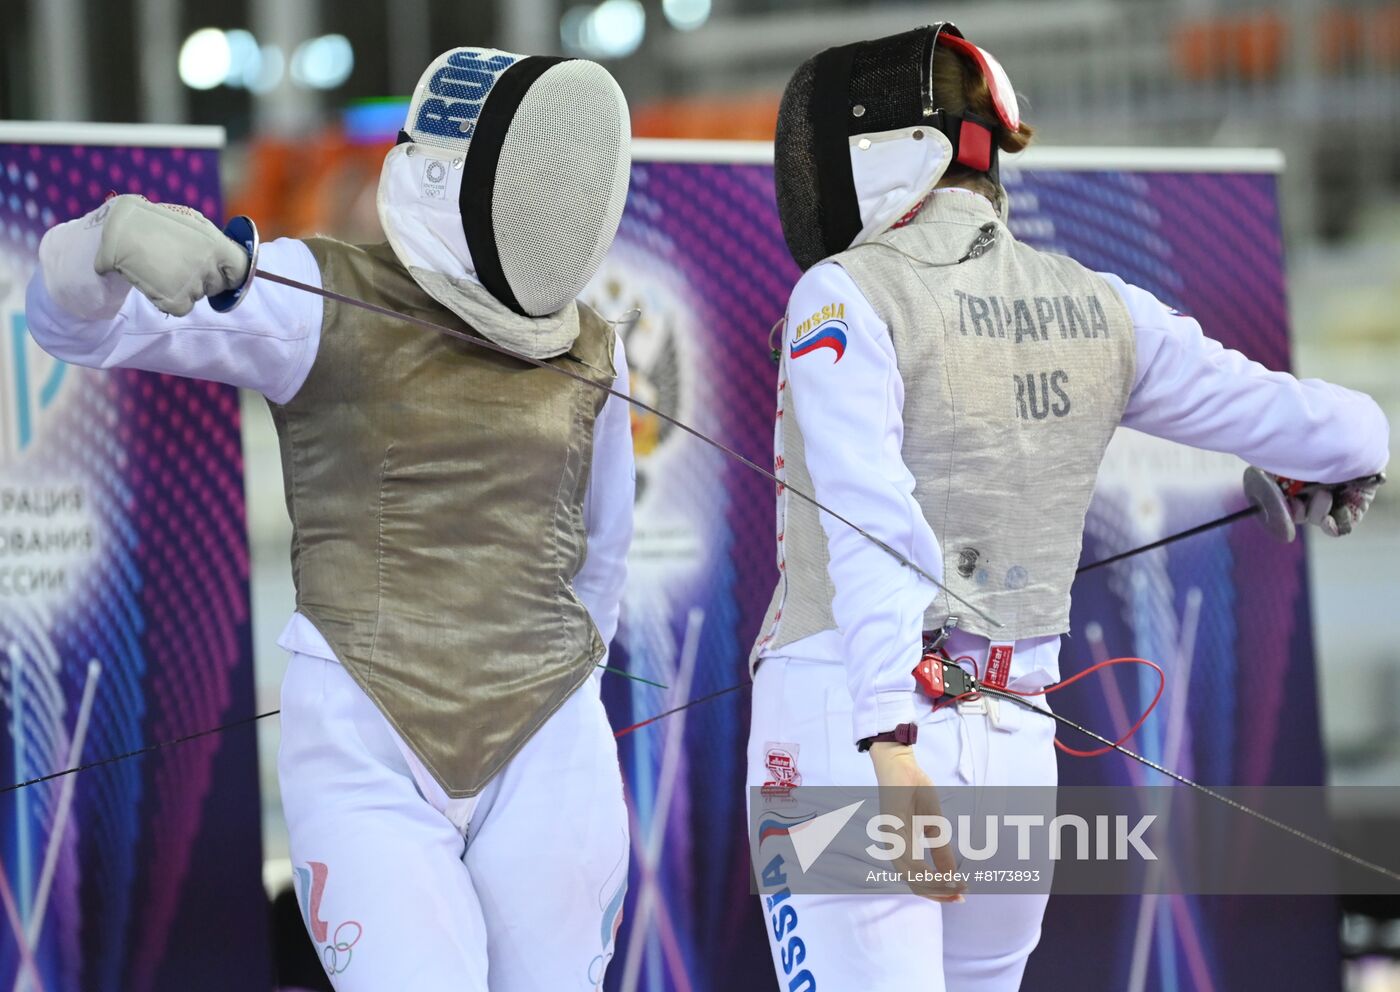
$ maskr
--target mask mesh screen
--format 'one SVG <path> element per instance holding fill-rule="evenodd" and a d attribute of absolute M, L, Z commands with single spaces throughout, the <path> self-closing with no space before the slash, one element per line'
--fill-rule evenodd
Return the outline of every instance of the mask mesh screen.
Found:
<path fill-rule="evenodd" d="M 575 299 L 596 272 L 615 235 L 625 203 L 630 167 L 630 123 L 623 94 L 607 71 L 597 64 L 581 60 L 564 62 L 547 70 L 530 88 L 512 120 L 500 156 L 492 204 L 492 216 L 502 270 L 523 310 L 535 317 L 553 313 Z"/>
<path fill-rule="evenodd" d="M 817 73 L 830 72 L 835 60 L 818 56 L 803 62 L 788 83 L 780 107 L 775 143 L 775 189 L 784 236 L 792 256 L 803 270 L 846 248 L 859 231 L 854 190 L 849 181 L 836 181 L 835 170 L 829 170 L 824 188 L 818 161 L 849 155 L 848 137 L 897 129 L 921 124 L 929 29 L 921 29 L 843 48 L 850 53 L 849 85 L 833 100 L 829 85 L 824 91 Z M 859 116 L 852 112 L 858 104 L 862 109 Z M 835 203 L 837 197 L 849 202 Z"/>
<path fill-rule="evenodd" d="M 924 62 L 929 33 L 926 28 L 858 44 L 852 62 L 850 90 L 853 102 L 860 102 L 867 110 L 861 118 L 851 118 L 850 134 L 874 133 L 914 126 L 922 122 L 923 91 L 927 81 Z"/>
<path fill-rule="evenodd" d="M 816 162 L 817 143 L 812 116 L 812 105 L 816 60 L 810 59 L 798 67 L 785 89 L 780 106 L 775 141 L 775 190 L 784 237 L 792 257 L 804 271 L 831 253 L 826 248 L 822 220 L 821 193 Z"/>

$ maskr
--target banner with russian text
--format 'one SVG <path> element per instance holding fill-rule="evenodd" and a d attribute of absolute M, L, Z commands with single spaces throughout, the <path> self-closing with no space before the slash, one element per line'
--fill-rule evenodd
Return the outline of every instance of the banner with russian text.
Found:
<path fill-rule="evenodd" d="M 0 684 L 5 725 L 0 784 L 18 783 L 250 716 L 253 704 L 247 549 L 238 402 L 232 387 L 128 371 L 102 372 L 67 366 L 40 352 L 26 331 L 24 297 L 45 229 L 94 209 L 112 192 L 139 193 L 220 216 L 220 130 L 8 123 L 0 126 Z M 270 987 L 255 740 L 249 728 L 210 736 L 0 794 L 0 981 L 17 992 L 239 992 Z"/>

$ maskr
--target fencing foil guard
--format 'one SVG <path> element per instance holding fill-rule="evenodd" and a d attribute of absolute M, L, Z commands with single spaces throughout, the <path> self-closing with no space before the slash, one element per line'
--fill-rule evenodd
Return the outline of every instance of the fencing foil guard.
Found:
<path fill-rule="evenodd" d="M 539 359 L 567 352 L 578 332 L 576 298 L 596 272 L 614 239 L 626 199 L 630 167 L 630 123 L 625 96 L 606 69 L 590 61 L 512 54 L 489 49 L 459 48 L 440 55 L 425 71 L 414 92 L 400 140 L 385 159 L 377 197 L 379 217 L 395 254 L 423 289 L 491 340 Z"/>
<path fill-rule="evenodd" d="M 943 22 L 898 35 L 829 49 L 802 63 L 787 85 L 780 105 L 775 146 L 775 182 L 780 219 L 790 252 L 802 270 L 883 232 L 921 204 L 954 161 L 987 173 L 998 186 L 996 129 L 1018 129 L 1020 121 L 1016 96 L 1002 67 L 990 54 L 965 40 L 954 24 Z M 967 58 L 988 84 L 998 119 L 988 121 L 970 113 L 954 114 L 937 105 L 933 91 L 933 52 L 940 44 Z"/>

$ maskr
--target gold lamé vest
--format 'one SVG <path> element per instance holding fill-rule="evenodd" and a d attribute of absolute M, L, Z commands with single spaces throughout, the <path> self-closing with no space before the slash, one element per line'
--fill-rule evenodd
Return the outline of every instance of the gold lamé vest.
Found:
<path fill-rule="evenodd" d="M 570 583 L 586 558 L 584 500 L 590 475 L 594 423 L 608 395 L 600 389 L 413 325 L 327 299 L 316 361 L 304 385 L 289 403 L 272 407 L 279 435 L 288 510 L 293 523 L 292 562 L 299 611 L 315 625 L 346 668 L 451 797 L 474 796 L 589 675 L 605 651 L 597 630 Z M 464 331 L 471 328 L 419 288 L 385 243 L 361 248 L 319 238 L 306 241 L 319 264 L 324 288 Z M 570 352 L 549 361 L 601 385 L 612 385 L 614 333 L 596 313 L 580 305 L 580 334 Z"/>

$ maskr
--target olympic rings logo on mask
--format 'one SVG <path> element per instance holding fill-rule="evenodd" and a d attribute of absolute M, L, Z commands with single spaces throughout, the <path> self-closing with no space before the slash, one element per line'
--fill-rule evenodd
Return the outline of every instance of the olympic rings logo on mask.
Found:
<path fill-rule="evenodd" d="M 323 950 L 323 964 L 328 975 L 332 976 L 343 973 L 350 966 L 353 948 L 363 936 L 363 927 L 357 922 L 349 919 L 336 927 L 331 940 Z M 342 939 L 342 932 L 351 927 L 355 928 L 352 935 L 347 939 Z"/>

